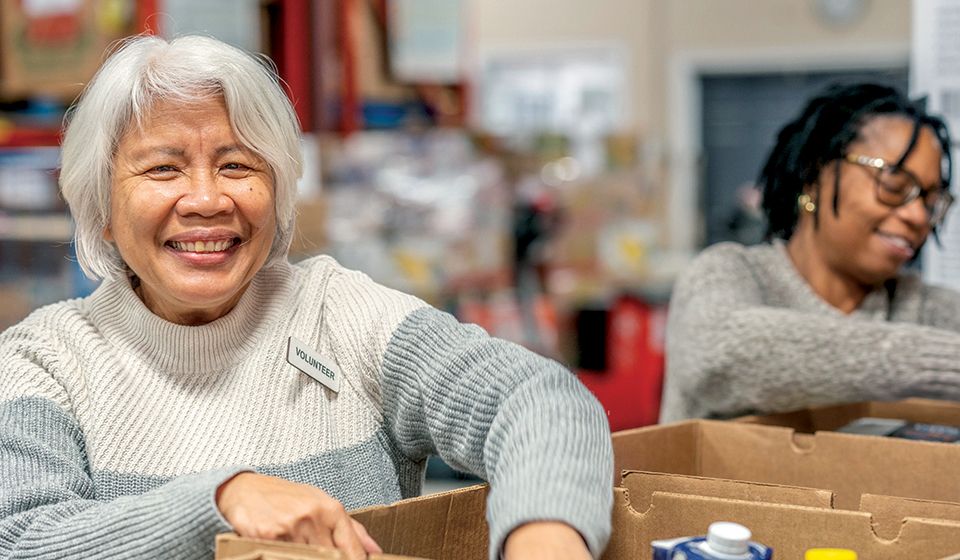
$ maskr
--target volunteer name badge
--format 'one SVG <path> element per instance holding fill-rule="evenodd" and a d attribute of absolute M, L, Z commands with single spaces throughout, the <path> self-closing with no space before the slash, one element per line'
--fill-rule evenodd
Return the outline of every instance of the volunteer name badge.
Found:
<path fill-rule="evenodd" d="M 339 391 L 341 373 L 339 368 L 333 361 L 318 354 L 303 342 L 291 336 L 288 341 L 287 361 L 296 368 L 336 393 Z"/>

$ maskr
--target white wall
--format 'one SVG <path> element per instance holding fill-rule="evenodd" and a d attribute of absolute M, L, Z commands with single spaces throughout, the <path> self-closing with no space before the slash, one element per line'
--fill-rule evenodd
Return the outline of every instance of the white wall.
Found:
<path fill-rule="evenodd" d="M 759 71 L 868 67 L 907 63 L 911 28 L 911 3 L 904 0 L 862 0 L 863 12 L 858 20 L 846 26 L 832 25 L 817 15 L 817 6 L 827 0 L 473 0 L 470 35 L 478 58 L 486 52 L 508 49 L 550 48 L 566 43 L 622 45 L 627 57 L 630 108 L 624 122 L 624 129 L 637 131 L 645 142 L 659 151 L 659 160 L 667 170 L 665 179 L 670 243 L 675 249 L 692 250 L 696 240 L 696 175 L 694 165 L 699 154 L 699 94 L 696 77 L 700 72 Z"/>

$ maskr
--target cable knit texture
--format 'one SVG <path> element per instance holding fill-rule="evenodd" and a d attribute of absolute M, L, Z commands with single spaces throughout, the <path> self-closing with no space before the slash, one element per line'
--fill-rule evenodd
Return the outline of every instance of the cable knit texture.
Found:
<path fill-rule="evenodd" d="M 748 248 L 731 242 L 715 245 L 702 252 L 677 282 L 670 306 L 667 333 L 667 370 L 661 421 L 672 421 L 689 417 L 730 417 L 744 414 L 773 412 L 818 405 L 867 400 L 889 400 L 915 396 L 960 400 L 960 294 L 951 290 L 923 284 L 918 276 L 906 273 L 897 278 L 892 294 L 882 287 L 870 292 L 857 310 L 847 316 L 818 296 L 795 269 L 781 240 Z"/>
<path fill-rule="evenodd" d="M 282 264 L 261 270 L 231 313 L 207 325 L 193 327 L 168 323 L 148 311 L 123 279 L 107 281 L 90 296 L 42 308 L 0 337 L 0 558 L 211 558 L 215 533 L 231 530 L 214 505 L 215 489 L 235 473 L 250 469 L 318 486 L 352 508 L 391 502 L 419 494 L 427 455 L 439 452 L 449 463 L 492 481 L 488 509 L 493 559 L 511 528 L 531 520 L 564 520 L 578 529 L 598 557 L 609 537 L 612 500 L 612 456 L 607 423 L 600 405 L 564 367 L 459 322 L 413 297 L 379 286 L 362 274 L 343 269 L 327 256 L 294 265 Z M 335 362 L 341 371 L 340 390 L 335 394 L 285 361 L 290 336 L 306 343 L 318 354 Z"/>

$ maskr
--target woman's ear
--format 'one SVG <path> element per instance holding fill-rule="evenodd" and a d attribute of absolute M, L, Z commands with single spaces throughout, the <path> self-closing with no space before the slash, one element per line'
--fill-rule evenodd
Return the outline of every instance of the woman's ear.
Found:
<path fill-rule="evenodd" d="M 114 242 L 114 237 L 113 237 L 111 229 L 109 225 L 107 225 L 103 230 L 103 231 L 102 235 L 104 240 L 108 242 Z"/>

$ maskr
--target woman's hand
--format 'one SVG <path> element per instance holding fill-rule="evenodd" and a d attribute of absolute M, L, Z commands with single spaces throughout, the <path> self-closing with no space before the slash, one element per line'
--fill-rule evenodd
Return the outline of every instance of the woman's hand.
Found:
<path fill-rule="evenodd" d="M 506 541 L 504 548 L 504 559 L 509 560 L 526 559 L 591 560 L 592 556 L 580 534 L 570 526 L 561 522 L 533 522 L 521 526 L 511 532 Z"/>
<path fill-rule="evenodd" d="M 381 553 L 381 549 L 368 534 L 362 525 L 349 516 L 341 503 L 316 487 L 251 472 L 245 472 L 237 475 L 220 485 L 216 494 L 216 504 L 222 514 L 240 536 L 330 546 L 342 551 L 351 559 L 364 559 L 367 553 Z"/>

